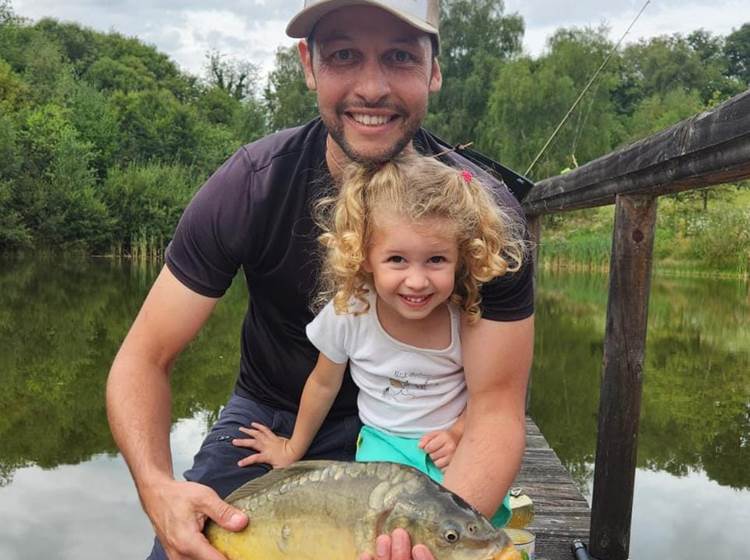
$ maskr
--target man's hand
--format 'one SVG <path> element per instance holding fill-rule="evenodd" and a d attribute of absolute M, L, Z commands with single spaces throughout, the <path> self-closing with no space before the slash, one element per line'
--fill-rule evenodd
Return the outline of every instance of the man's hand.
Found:
<path fill-rule="evenodd" d="M 150 517 L 157 536 L 170 560 L 226 560 L 224 556 L 210 545 L 202 532 L 205 524 L 209 518 L 224 528 L 231 531 L 240 531 L 248 525 L 247 515 L 223 501 L 219 497 L 211 488 L 197 483 L 172 480 L 141 495 Z"/>
<path fill-rule="evenodd" d="M 420 544 L 412 547 L 408 533 L 402 529 L 398 528 L 393 531 L 391 535 L 380 535 L 376 541 L 376 553 L 375 557 L 367 553 L 360 555 L 359 560 L 435 560 L 434 557 L 426 546 Z"/>
<path fill-rule="evenodd" d="M 420 440 L 418 446 L 428 454 L 434 463 L 439 469 L 444 470 L 450 463 L 456 450 L 460 437 L 451 430 L 440 430 L 427 433 Z"/>
<path fill-rule="evenodd" d="M 233 445 L 252 449 L 258 452 L 244 458 L 238 462 L 238 466 L 242 467 L 258 463 L 270 464 L 274 468 L 283 468 L 298 460 L 301 455 L 295 452 L 290 443 L 289 439 L 278 436 L 265 425 L 258 423 L 251 423 L 251 428 L 239 427 L 240 431 L 251 437 L 247 438 L 237 438 L 232 441 Z"/>

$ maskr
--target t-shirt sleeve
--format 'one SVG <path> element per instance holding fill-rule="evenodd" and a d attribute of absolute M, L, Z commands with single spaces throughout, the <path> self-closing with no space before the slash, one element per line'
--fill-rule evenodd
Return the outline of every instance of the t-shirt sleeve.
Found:
<path fill-rule="evenodd" d="M 242 148 L 214 173 L 198 191 L 185 210 L 179 222 L 172 240 L 167 248 L 165 256 L 166 265 L 179 281 L 195 292 L 210 297 L 221 297 L 229 287 L 240 265 L 248 261 L 253 250 L 253 238 L 249 226 L 253 223 L 252 166 L 246 151 Z"/>
<path fill-rule="evenodd" d="M 341 364 L 346 363 L 348 359 L 347 345 L 351 338 L 350 334 L 351 320 L 351 314 L 337 315 L 333 306 L 333 302 L 329 302 L 306 328 L 307 337 L 314 346 L 331 361 Z"/>
<path fill-rule="evenodd" d="M 533 264 L 530 252 L 526 253 L 521 269 L 513 273 L 508 273 L 483 285 L 481 289 L 481 300 L 480 305 L 482 313 L 482 318 L 497 321 L 516 321 L 530 317 L 534 312 L 534 277 Z"/>

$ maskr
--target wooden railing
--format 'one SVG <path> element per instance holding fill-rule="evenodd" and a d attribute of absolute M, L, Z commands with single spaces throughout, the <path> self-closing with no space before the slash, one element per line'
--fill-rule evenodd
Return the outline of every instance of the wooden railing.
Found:
<path fill-rule="evenodd" d="M 699 114 L 655 135 L 602 157 L 566 174 L 544 180 L 537 184 L 522 203 L 537 245 L 541 238 L 541 215 L 612 204 L 616 204 L 611 261 L 595 466 L 589 548 L 592 555 L 601 560 L 628 560 L 636 458 L 653 247 L 658 196 L 750 178 L 750 94 L 750 89 L 710 111 Z"/>

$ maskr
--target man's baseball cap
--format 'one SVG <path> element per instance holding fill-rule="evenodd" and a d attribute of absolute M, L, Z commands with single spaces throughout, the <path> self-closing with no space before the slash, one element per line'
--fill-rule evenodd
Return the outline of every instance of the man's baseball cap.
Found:
<path fill-rule="evenodd" d="M 439 45 L 439 0 L 403 0 L 377 1 L 355 0 L 305 0 L 303 9 L 291 19 L 286 29 L 287 36 L 294 38 L 304 38 L 308 37 L 319 20 L 327 14 L 340 8 L 351 6 L 373 6 L 385 10 L 412 26 L 433 36 Z"/>

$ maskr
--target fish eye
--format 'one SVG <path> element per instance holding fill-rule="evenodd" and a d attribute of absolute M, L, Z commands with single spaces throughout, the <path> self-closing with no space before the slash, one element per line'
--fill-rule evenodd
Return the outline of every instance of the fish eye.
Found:
<path fill-rule="evenodd" d="M 444 534 L 444 536 L 445 540 L 449 543 L 454 543 L 458 541 L 459 539 L 459 535 L 457 531 L 453 529 L 448 529 Z"/>

